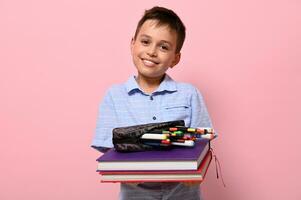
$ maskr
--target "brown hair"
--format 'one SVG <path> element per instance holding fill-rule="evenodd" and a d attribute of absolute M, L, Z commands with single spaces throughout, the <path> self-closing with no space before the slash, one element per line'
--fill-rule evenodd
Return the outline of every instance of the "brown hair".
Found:
<path fill-rule="evenodd" d="M 169 9 L 163 7 L 159 7 L 157 6 L 147 10 L 146 10 L 143 16 L 138 23 L 134 37 L 135 40 L 141 28 L 141 27 L 145 21 L 150 20 L 155 20 L 157 21 L 157 25 L 161 26 L 162 25 L 166 25 L 172 30 L 176 32 L 177 36 L 176 54 L 177 53 L 179 53 L 183 45 L 185 38 L 186 33 L 185 32 L 185 27 L 183 23 L 176 13 Z"/>

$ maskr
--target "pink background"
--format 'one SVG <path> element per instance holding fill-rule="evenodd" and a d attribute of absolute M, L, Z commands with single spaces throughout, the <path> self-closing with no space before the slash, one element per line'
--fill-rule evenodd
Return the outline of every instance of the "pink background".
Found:
<path fill-rule="evenodd" d="M 0 0 L 0 7 L 0 157 L 0 200 L 28 199 L 33 200 L 48 200 L 117 199 L 119 188 L 119 184 L 101 184 L 95 170 L 98 153 L 89 147 L 94 132 L 98 105 L 105 91 L 111 84 L 125 81 L 135 70 L 131 61 L 129 45 L 137 23 L 145 9 L 158 5 L 170 7 L 178 13 L 187 26 L 187 38 L 182 51 L 182 61 L 169 74 L 179 81 L 191 82 L 199 88 L 205 97 L 214 125 L 220 136 L 214 143 L 214 147 L 222 166 L 223 174 L 227 187 L 223 188 L 221 181 L 216 179 L 214 164 L 210 168 L 203 186 L 204 197 L 209 200 L 260 200 L 301 199 L 300 180 L 301 157 L 300 152 L 301 141 L 300 105 L 301 29 L 300 0 L 263 0 L 243 1 L 239 0 L 195 1 L 114 1 L 55 0 L 47 1 L 31 0 Z"/>

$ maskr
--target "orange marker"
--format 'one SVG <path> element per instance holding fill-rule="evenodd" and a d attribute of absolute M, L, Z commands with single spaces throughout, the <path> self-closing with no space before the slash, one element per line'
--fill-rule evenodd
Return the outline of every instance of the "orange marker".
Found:
<path fill-rule="evenodd" d="M 177 131 L 179 129 L 174 127 L 173 128 L 169 128 L 169 131 Z"/>

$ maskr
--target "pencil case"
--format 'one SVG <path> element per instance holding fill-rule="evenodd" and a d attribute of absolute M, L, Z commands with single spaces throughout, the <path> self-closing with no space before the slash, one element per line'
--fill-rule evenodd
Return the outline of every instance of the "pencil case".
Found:
<path fill-rule="evenodd" d="M 170 121 L 158 123 L 153 123 L 143 124 L 131 126 L 114 128 L 113 131 L 113 144 L 116 151 L 123 152 L 129 152 L 144 151 L 148 150 L 157 149 L 159 148 L 152 145 L 148 145 L 143 143 L 140 139 L 142 135 L 149 132 L 153 132 L 162 130 L 167 129 L 171 127 L 181 126 L 185 126 L 185 124 L 184 120 L 178 120 L 176 121 Z M 160 147 L 163 148 L 165 147 Z"/>

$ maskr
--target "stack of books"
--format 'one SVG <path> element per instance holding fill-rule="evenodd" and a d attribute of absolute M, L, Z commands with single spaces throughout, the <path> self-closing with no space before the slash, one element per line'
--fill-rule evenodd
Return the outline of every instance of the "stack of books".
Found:
<path fill-rule="evenodd" d="M 203 181 L 212 158 L 212 154 L 210 150 L 210 142 L 206 139 L 196 140 L 193 147 L 178 147 L 167 150 L 158 150 L 139 152 L 122 153 L 111 149 L 107 152 L 97 159 L 98 163 L 97 170 L 101 176 L 101 182 L 175 182 L 196 181 L 200 182 Z"/>

